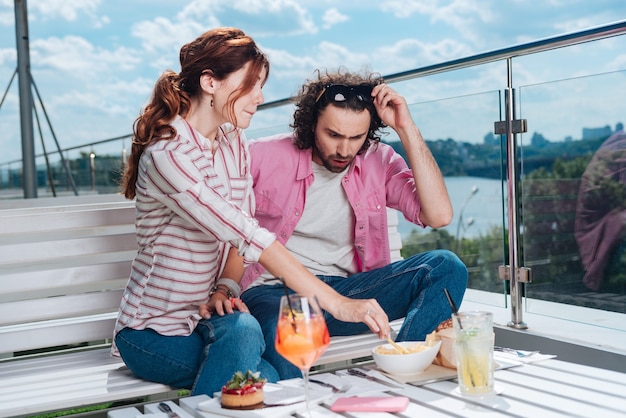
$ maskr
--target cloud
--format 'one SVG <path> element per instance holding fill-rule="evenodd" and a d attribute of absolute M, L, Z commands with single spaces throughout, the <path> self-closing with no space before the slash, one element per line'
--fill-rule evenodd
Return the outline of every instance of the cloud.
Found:
<path fill-rule="evenodd" d="M 15 22 L 14 4 L 14 0 L 0 0 L 0 26 L 13 26 Z"/>
<path fill-rule="evenodd" d="M 0 66 L 6 66 L 4 65 L 10 66 L 8 65 L 15 67 L 17 64 L 17 54 L 16 49 L 12 48 L 3 48 L 5 49 L 0 49 Z"/>
<path fill-rule="evenodd" d="M 322 18 L 324 22 L 323 28 L 328 29 L 335 25 L 349 20 L 349 17 L 341 13 L 335 8 L 330 9 L 326 10 Z"/>
<path fill-rule="evenodd" d="M 443 39 L 434 43 L 426 43 L 422 41 L 414 39 L 403 39 L 389 46 L 379 48 L 372 53 L 372 62 L 376 66 L 378 71 L 384 74 L 393 73 L 406 69 L 417 68 L 447 61 L 469 55 L 472 52 L 468 46 L 454 39 Z"/>
<path fill-rule="evenodd" d="M 108 18 L 105 16 L 98 16 L 98 10 L 102 0 L 31 0 L 27 5 L 29 17 L 31 21 L 44 20 L 50 20 L 58 18 L 71 22 L 79 20 L 81 16 L 86 16 L 92 19 L 96 26 L 100 26 L 104 23 L 108 23 Z"/>
<path fill-rule="evenodd" d="M 384 11 L 393 13 L 397 18 L 408 18 L 416 13 L 430 17 L 431 24 L 442 23 L 453 28 L 466 39 L 478 44 L 482 43 L 481 36 L 478 32 L 479 27 L 495 20 L 495 15 L 491 10 L 494 6 L 492 0 L 471 1 L 473 0 L 454 0 L 446 2 L 439 0 L 391 0 L 384 3 L 380 8 Z"/>
<path fill-rule="evenodd" d="M 424 15 L 431 16 L 432 21 L 443 21 L 453 25 L 463 22 L 464 23 L 475 21 L 474 17 L 478 18 L 477 20 L 483 22 L 488 22 L 494 17 L 490 10 L 493 2 L 490 0 L 454 0 L 450 1 L 432 0 L 388 0 L 380 7 L 384 11 L 392 12 L 396 17 L 403 18 L 407 18 L 416 13 Z"/>
<path fill-rule="evenodd" d="M 284 37 L 307 33 L 316 33 L 317 29 L 309 12 L 296 1 L 292 0 L 245 0 L 234 2 L 230 0 L 214 0 L 209 2 L 202 0 L 194 0 L 187 3 L 178 14 L 172 17 L 158 17 L 151 20 L 140 21 L 133 26 L 132 34 L 141 40 L 143 47 L 149 52 L 165 51 L 168 53 L 179 50 L 182 45 L 192 40 L 209 29 L 221 26 L 238 26 L 257 39 L 272 36 Z"/>
<path fill-rule="evenodd" d="M 93 77 L 93 73 L 105 73 L 111 71 L 129 70 L 135 67 L 140 61 L 136 51 L 123 47 L 112 49 L 98 48 L 83 38 L 76 36 L 66 36 L 62 38 L 53 37 L 35 40 L 31 44 L 31 60 L 37 63 L 38 67 L 61 71 L 65 77 L 69 76 L 78 78 Z"/>
<path fill-rule="evenodd" d="M 139 110 L 136 104 L 142 96 L 147 100 L 152 92 L 155 80 L 141 77 L 125 80 L 113 80 L 107 83 L 96 84 L 87 89 L 83 89 L 79 91 L 68 91 L 63 94 L 58 95 L 54 100 L 54 105 L 65 107 L 92 108 L 101 111 L 109 112 L 111 109 L 124 108 L 126 103 L 132 103 L 133 109 L 126 109 L 136 114 Z"/>
<path fill-rule="evenodd" d="M 327 68 L 330 70 L 336 69 L 339 65 L 347 67 L 351 70 L 356 71 L 357 69 L 366 65 L 370 62 L 368 54 L 364 53 L 355 52 L 343 45 L 325 41 L 320 43 L 316 49 L 313 59 L 314 59 L 314 64 L 313 68 Z"/>
<path fill-rule="evenodd" d="M 308 9 L 302 6 L 300 1 L 296 0 L 243 0 L 234 2 L 230 0 L 221 0 L 222 3 L 244 15 L 254 17 L 254 19 L 246 20 L 246 28 L 250 28 L 256 36 L 291 36 L 299 34 L 316 34 L 318 30 Z M 227 14 L 232 15 L 232 10 L 229 10 Z M 270 26 L 266 22 L 271 22 Z"/>
<path fill-rule="evenodd" d="M 59 19 L 69 22 L 74 22 L 82 20 L 86 17 L 95 28 L 100 28 L 110 23 L 110 19 L 106 15 L 102 15 L 100 11 L 101 0 L 30 0 L 27 4 L 27 9 L 29 22 L 33 23 L 45 21 L 52 21 Z M 0 25 L 5 26 L 13 26 L 15 22 L 15 5 L 13 0 L 0 0 Z"/>
<path fill-rule="evenodd" d="M 140 39 L 143 47 L 149 53 L 156 53 L 160 51 L 165 51 L 168 55 L 173 51 L 179 50 L 182 45 L 194 39 L 200 34 L 207 30 L 207 26 L 193 20 L 183 21 L 178 20 L 174 21 L 164 17 L 158 17 L 151 21 L 142 21 L 134 24 L 131 31 L 132 35 Z M 219 21 L 213 20 L 209 26 L 219 26 Z M 172 58 L 175 59 L 177 55 L 173 54 Z"/>
<path fill-rule="evenodd" d="M 626 54 L 620 54 L 615 57 L 608 65 L 608 70 L 616 70 L 626 68 Z"/>

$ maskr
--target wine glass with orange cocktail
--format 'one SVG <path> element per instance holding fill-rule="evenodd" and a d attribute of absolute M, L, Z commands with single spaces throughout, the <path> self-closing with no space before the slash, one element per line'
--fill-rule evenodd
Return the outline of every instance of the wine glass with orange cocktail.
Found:
<path fill-rule="evenodd" d="M 275 344 L 277 352 L 301 370 L 304 382 L 307 413 L 310 417 L 309 400 L 309 372 L 311 367 L 329 346 L 330 338 L 321 308 L 315 296 L 307 297 L 297 294 L 281 297 Z"/>

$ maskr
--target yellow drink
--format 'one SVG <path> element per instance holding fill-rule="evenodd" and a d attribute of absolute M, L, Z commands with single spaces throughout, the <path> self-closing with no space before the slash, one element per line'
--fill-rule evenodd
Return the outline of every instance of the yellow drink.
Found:
<path fill-rule="evenodd" d="M 459 386 L 461 393 L 475 395 L 492 393 L 494 383 L 493 374 L 493 333 L 489 336 L 484 335 L 466 336 L 466 338 L 457 339 L 456 347 L 457 363 Z"/>
<path fill-rule="evenodd" d="M 469 395 L 484 395 L 492 393 L 494 389 L 493 358 L 494 335 L 492 324 L 492 314 L 485 312 L 468 312 L 453 315 L 453 322 L 455 333 L 455 346 L 457 361 L 457 373 L 460 392 Z"/>

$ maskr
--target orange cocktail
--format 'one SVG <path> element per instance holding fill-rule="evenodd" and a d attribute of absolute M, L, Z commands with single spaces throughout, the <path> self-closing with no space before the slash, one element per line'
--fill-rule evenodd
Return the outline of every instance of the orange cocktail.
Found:
<path fill-rule="evenodd" d="M 275 344 L 277 352 L 300 369 L 309 369 L 317 359 L 321 356 L 328 346 L 330 342 L 329 333 L 324 320 L 323 316 L 316 316 L 308 318 L 300 317 L 296 315 L 296 319 L 289 316 L 281 316 L 278 321 L 276 340 Z"/>
<path fill-rule="evenodd" d="M 319 358 L 329 345 L 330 341 L 329 333 L 324 318 L 322 310 L 315 296 L 309 297 L 297 294 L 281 296 L 275 343 L 276 351 L 290 362 L 299 368 L 302 374 L 304 384 L 307 416 L 311 417 L 309 405 L 309 371 L 314 362 Z"/>

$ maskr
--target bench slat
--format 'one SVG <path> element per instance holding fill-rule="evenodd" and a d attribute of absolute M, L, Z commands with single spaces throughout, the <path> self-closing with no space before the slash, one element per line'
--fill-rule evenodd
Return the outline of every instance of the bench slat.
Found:
<path fill-rule="evenodd" d="M 37 349 L 79 344 L 87 342 L 101 342 L 106 339 L 111 339 L 117 313 L 105 313 L 97 315 L 61 320 L 45 321 L 18 326 L 8 326 L 0 329 L 0 352 L 7 353 Z M 0 379 L 2 376 L 2 363 L 0 363 Z"/>
<path fill-rule="evenodd" d="M 170 393 L 169 398 L 176 397 L 176 393 L 168 386 L 142 380 L 133 376 L 120 359 L 111 357 L 108 348 L 42 358 L 12 361 L 16 367 L 12 373 L 5 373 L 4 368 L 7 364 L 2 364 L 3 368 L 0 381 L 0 417 L 26 416 L 53 410 L 65 408 L 69 405 L 76 407 L 127 399 L 134 399 L 158 393 Z"/>
<path fill-rule="evenodd" d="M 123 292 L 124 281 L 112 281 L 112 287 L 116 289 L 112 291 L 83 293 L 74 295 L 53 297 L 28 301 L 10 302 L 0 304 L 0 326 L 65 318 L 75 318 L 86 314 L 113 313 L 117 312 Z"/>
<path fill-rule="evenodd" d="M 50 265 L 57 265 L 62 269 L 65 265 L 59 261 L 65 260 L 69 267 L 79 265 L 82 261 L 73 261 L 75 257 L 79 260 L 89 260 L 88 255 L 121 254 L 126 261 L 130 255 L 132 260 L 136 252 L 137 244 L 133 235 L 119 235 L 117 236 L 103 236 L 73 240 L 65 240 L 61 242 L 49 241 L 32 244 L 13 244 L 9 246 L 3 246 L 4 253 L 0 257 L 0 263 L 3 267 L 3 272 L 9 273 L 18 270 L 17 266 L 39 260 Z M 50 268 L 45 265 L 40 267 L 38 264 L 31 268 L 43 270 Z M 105 263 L 110 261 L 104 259 Z M 4 270 L 5 266 L 9 270 Z"/>
<path fill-rule="evenodd" d="M 33 298 L 44 298 L 52 296 L 75 293 L 69 289 L 79 289 L 86 292 L 91 291 L 101 291 L 109 287 L 110 280 L 127 280 L 130 271 L 131 261 L 126 259 L 121 261 L 112 261 L 108 263 L 42 271 L 36 271 L 36 275 L 24 268 L 19 272 L 8 272 L 4 270 L 0 277 L 0 302 L 7 302 L 13 300 L 21 300 Z M 125 284 L 119 288 L 124 288 Z"/>
<path fill-rule="evenodd" d="M 129 203 L 126 207 L 104 208 L 100 209 L 82 208 L 76 208 L 70 210 L 55 212 L 40 212 L 32 214 L 22 214 L 22 210 L 18 213 L 0 211 L 0 223 L 3 227 L 3 234 L 17 236 L 22 234 L 37 233 L 40 231 L 62 231 L 69 228 L 77 230 L 101 227 L 108 228 L 121 225 L 125 226 L 129 225 L 128 220 L 133 219 L 130 225 L 134 225 L 134 216 L 135 210 L 133 204 Z"/>
<path fill-rule="evenodd" d="M 62 257 L 43 259 L 36 264 L 27 262 L 17 263 L 9 263 L 2 265 L 3 273 L 16 273 L 37 272 L 44 268 L 48 270 L 60 270 L 67 267 L 74 267 L 87 266 L 95 264 L 110 263 L 115 263 L 123 261 L 131 261 L 127 258 L 132 257 L 136 254 L 136 250 L 129 250 L 127 251 L 113 251 L 108 253 L 94 254 L 88 254 L 67 258 Z M 2 280 L 1 275 L 0 280 Z"/>

